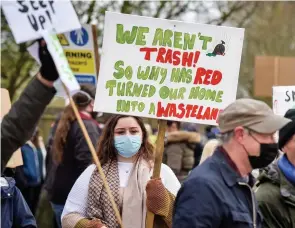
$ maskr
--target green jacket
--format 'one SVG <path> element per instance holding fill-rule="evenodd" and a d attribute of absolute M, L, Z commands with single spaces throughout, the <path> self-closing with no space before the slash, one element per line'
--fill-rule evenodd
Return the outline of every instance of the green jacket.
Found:
<path fill-rule="evenodd" d="M 258 178 L 257 188 L 255 190 L 256 195 L 259 206 L 264 218 L 263 227 L 272 228 L 295 228 L 295 186 L 290 183 L 285 177 L 281 171 L 278 167 L 277 162 L 269 166 Z"/>

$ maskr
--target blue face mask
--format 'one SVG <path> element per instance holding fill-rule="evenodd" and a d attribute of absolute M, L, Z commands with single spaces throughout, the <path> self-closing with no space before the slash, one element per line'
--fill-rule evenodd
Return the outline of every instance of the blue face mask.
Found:
<path fill-rule="evenodd" d="M 115 136 L 114 139 L 114 145 L 118 152 L 118 154 L 122 156 L 122 157 L 129 158 L 135 155 L 139 150 L 141 146 L 142 142 L 141 136 L 137 135 L 123 135 L 121 136 Z"/>

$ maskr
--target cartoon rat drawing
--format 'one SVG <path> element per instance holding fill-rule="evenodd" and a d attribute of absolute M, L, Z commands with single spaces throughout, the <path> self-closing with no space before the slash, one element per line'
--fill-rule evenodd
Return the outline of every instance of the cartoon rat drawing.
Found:
<path fill-rule="evenodd" d="M 208 53 L 207 56 L 212 57 L 216 57 L 214 56 L 220 55 L 224 56 L 225 54 L 225 43 L 222 39 L 221 42 L 221 43 L 217 45 L 216 46 L 213 51 L 212 53 Z"/>

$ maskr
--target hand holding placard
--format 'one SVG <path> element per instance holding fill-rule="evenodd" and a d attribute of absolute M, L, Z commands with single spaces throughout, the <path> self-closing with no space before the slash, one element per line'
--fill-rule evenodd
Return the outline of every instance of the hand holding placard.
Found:
<path fill-rule="evenodd" d="M 39 47 L 39 57 L 41 64 L 40 72 L 43 78 L 49 81 L 53 81 L 57 80 L 59 76 L 54 62 L 47 48 L 46 42 L 42 39 L 40 39 L 39 41 L 38 39 Z"/>

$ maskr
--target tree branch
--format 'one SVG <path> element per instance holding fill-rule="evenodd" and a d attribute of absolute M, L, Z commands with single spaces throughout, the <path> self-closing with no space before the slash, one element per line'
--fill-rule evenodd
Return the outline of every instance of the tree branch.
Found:
<path fill-rule="evenodd" d="M 91 21 L 94 11 L 96 5 L 96 1 L 91 1 L 91 2 L 88 8 L 87 13 L 88 18 L 86 22 L 86 24 L 92 23 L 91 22 Z"/>
<path fill-rule="evenodd" d="M 153 17 L 158 18 L 160 15 L 162 11 L 167 3 L 167 1 L 162 1 L 161 0 L 160 5 L 157 10 L 155 14 L 154 13 Z"/>

